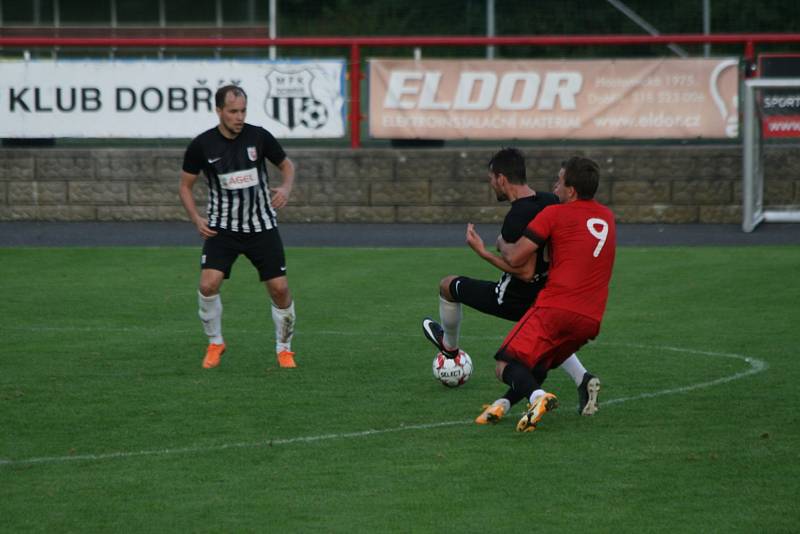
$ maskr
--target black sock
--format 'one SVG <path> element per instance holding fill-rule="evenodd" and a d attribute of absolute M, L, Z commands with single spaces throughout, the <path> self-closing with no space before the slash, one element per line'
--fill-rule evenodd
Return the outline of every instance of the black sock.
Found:
<path fill-rule="evenodd" d="M 512 406 L 524 398 L 523 396 L 516 392 L 511 388 L 509 388 L 502 398 L 507 399 L 511 406 Z"/>
<path fill-rule="evenodd" d="M 509 361 L 503 371 L 502 376 L 503 382 L 509 385 L 509 389 L 504 398 L 507 398 L 512 405 L 523 399 L 528 399 L 533 391 L 539 388 L 539 384 L 529 369 L 519 362 L 513 361 Z"/>
<path fill-rule="evenodd" d="M 548 370 L 543 364 L 539 364 L 531 370 L 532 376 L 533 374 L 534 379 L 537 383 L 538 387 L 541 387 L 548 375 Z"/>

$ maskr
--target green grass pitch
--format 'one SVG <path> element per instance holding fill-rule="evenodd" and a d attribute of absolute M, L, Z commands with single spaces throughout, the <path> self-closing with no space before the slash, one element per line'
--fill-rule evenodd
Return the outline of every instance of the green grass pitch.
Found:
<path fill-rule="evenodd" d="M 471 354 L 476 370 L 466 386 L 450 390 L 433 381 L 430 366 L 434 351 L 421 334 L 420 319 L 438 314 L 436 291 L 440 277 L 454 273 L 494 279 L 497 274 L 465 248 L 438 249 L 289 248 L 287 252 L 298 317 L 294 346 L 299 369 L 277 369 L 266 291 L 246 259 L 241 258 L 223 289 L 223 326 L 228 349 L 219 368 L 205 371 L 200 365 L 206 341 L 195 311 L 199 248 L 0 248 L 0 529 L 5 532 L 683 532 L 788 532 L 800 529 L 797 501 L 800 491 L 800 247 L 619 248 L 608 309 L 600 337 L 581 351 L 582 361 L 603 380 L 600 413 L 585 419 L 575 413 L 575 387 L 559 369 L 552 372 L 545 387 L 560 396 L 561 408 L 545 417 L 535 433 L 514 433 L 515 416 L 487 428 L 471 423 L 482 407 L 505 391 L 493 374 L 493 353 L 512 324 L 465 309 L 461 346 Z"/>

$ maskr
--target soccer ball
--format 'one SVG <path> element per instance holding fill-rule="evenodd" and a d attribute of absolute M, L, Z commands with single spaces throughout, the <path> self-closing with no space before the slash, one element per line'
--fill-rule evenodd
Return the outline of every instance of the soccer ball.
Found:
<path fill-rule="evenodd" d="M 304 126 L 311 129 L 320 129 L 327 123 L 328 117 L 328 112 L 326 107 L 320 102 L 316 100 L 308 100 L 305 103 L 300 114 L 299 122 Z"/>
<path fill-rule="evenodd" d="M 473 364 L 469 355 L 461 349 L 455 358 L 450 358 L 446 356 L 441 352 L 437 353 L 433 360 L 432 365 L 433 376 L 445 386 L 454 388 L 460 386 L 469 380 L 473 370 Z"/>

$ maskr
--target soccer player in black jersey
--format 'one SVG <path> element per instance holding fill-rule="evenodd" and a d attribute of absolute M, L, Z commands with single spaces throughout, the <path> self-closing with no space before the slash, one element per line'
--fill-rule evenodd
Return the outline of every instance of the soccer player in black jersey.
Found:
<path fill-rule="evenodd" d="M 534 255 L 534 261 L 519 267 L 512 267 L 502 257 L 487 250 L 482 239 L 472 224 L 467 224 L 466 242 L 478 256 L 503 272 L 499 281 L 476 280 L 465 276 L 449 275 L 440 280 L 439 311 L 441 326 L 427 318 L 422 323 L 427 337 L 446 352 L 457 355 L 463 304 L 484 313 L 517 322 L 533 304 L 546 281 L 549 264 L 544 254 Z M 531 220 L 548 205 L 560 203 L 558 198 L 554 193 L 534 191 L 527 183 L 525 160 L 521 152 L 514 148 L 504 148 L 493 155 L 488 166 L 488 179 L 498 201 L 509 201 L 511 206 L 504 219 L 499 239 L 512 243 L 518 240 Z M 596 411 L 599 380 L 587 371 L 574 353 L 561 366 L 572 378 L 578 387 L 579 402 L 578 409 L 582 415 L 591 415 Z M 522 399 L 510 388 L 503 397 L 487 407 L 474 421 L 479 424 L 495 423 L 509 411 L 511 406 Z"/>
<path fill-rule="evenodd" d="M 222 307 L 220 289 L 224 279 L 229 278 L 232 266 L 240 254 L 244 254 L 258 271 L 271 299 L 271 312 L 276 334 L 276 354 L 280 367 L 296 367 L 291 346 L 295 320 L 294 304 L 287 280 L 284 249 L 277 226 L 276 211 L 286 205 L 290 197 L 295 175 L 295 167 L 277 140 L 266 129 L 245 123 L 247 100 L 245 92 L 239 86 L 229 85 L 220 88 L 214 95 L 219 124 L 193 139 L 185 152 L 179 194 L 185 210 L 204 240 L 198 298 L 200 318 L 209 343 L 203 363 L 204 368 L 216 368 L 225 349 L 221 326 Z M 205 176 L 208 187 L 208 200 L 205 218 L 198 212 L 192 190 L 201 170 Z M 279 168 L 282 179 L 281 185 L 271 186 L 265 159 Z"/>

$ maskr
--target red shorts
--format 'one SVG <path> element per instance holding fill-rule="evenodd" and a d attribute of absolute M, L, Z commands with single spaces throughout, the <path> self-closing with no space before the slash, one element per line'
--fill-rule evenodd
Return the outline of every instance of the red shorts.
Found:
<path fill-rule="evenodd" d="M 536 306 L 530 309 L 514 327 L 505 339 L 495 358 L 499 360 L 517 360 L 531 369 L 535 367 L 546 371 L 557 367 L 566 359 L 599 333 L 599 322 L 589 317 L 562 309 Z"/>

